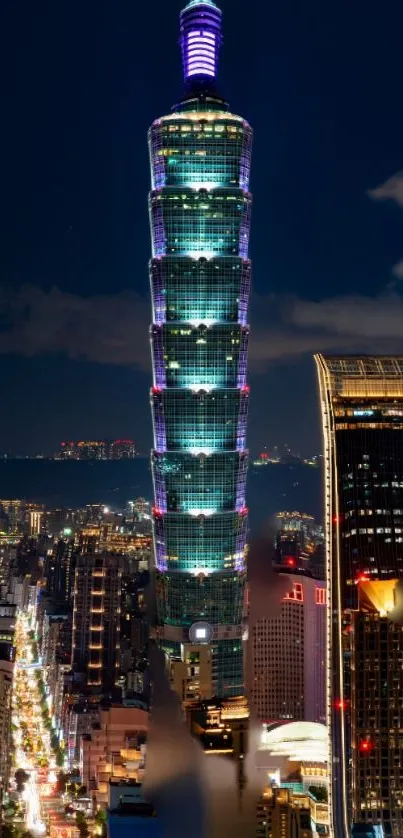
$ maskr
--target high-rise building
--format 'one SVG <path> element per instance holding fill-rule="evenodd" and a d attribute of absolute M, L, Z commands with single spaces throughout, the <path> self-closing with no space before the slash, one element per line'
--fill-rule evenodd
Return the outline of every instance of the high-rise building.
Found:
<path fill-rule="evenodd" d="M 75 566 L 78 550 L 75 546 L 73 537 L 66 539 L 60 539 L 53 544 L 52 548 L 48 550 L 45 561 L 44 569 L 46 580 L 46 590 L 47 594 L 56 600 L 71 604 L 74 581 Z"/>
<path fill-rule="evenodd" d="M 290 588 L 286 594 L 277 613 L 272 615 L 272 601 L 268 602 L 267 616 L 263 616 L 253 625 L 251 641 L 251 682 L 250 687 L 257 716 L 262 721 L 288 719 L 315 722 L 324 722 L 326 713 L 325 706 L 326 613 L 326 583 L 303 574 L 287 573 Z"/>
<path fill-rule="evenodd" d="M 183 97 L 170 114 L 157 119 L 148 131 L 152 185 L 149 199 L 152 245 L 150 272 L 153 312 L 151 335 L 154 380 L 151 395 L 154 435 L 152 461 L 155 496 L 153 517 L 157 590 L 158 636 L 171 661 L 172 680 L 184 701 L 239 695 L 243 691 L 242 620 L 247 522 L 245 499 L 247 455 L 245 439 L 249 388 L 246 379 L 248 335 L 247 311 L 251 269 L 248 253 L 251 200 L 249 185 L 252 131 L 246 120 L 231 113 L 215 87 L 221 38 L 221 11 L 212 0 L 191 0 L 180 16 L 181 45 L 185 86 Z"/>
<path fill-rule="evenodd" d="M 120 629 L 121 573 L 119 557 L 105 554 L 91 554 L 78 557 L 75 573 L 72 652 L 72 668 L 75 679 L 85 688 L 97 692 L 103 692 L 113 689 L 117 678 L 120 652 L 119 643 Z"/>
<path fill-rule="evenodd" d="M 40 535 L 42 531 L 44 522 L 44 506 L 36 504 L 27 504 L 25 508 L 24 523 L 24 530 L 26 535 L 30 537 Z"/>
<path fill-rule="evenodd" d="M 9 534 L 16 533 L 22 533 L 24 528 L 24 513 L 26 504 L 21 500 L 8 500 L 2 499 L 0 502 L 0 512 L 1 528 Z"/>
<path fill-rule="evenodd" d="M 357 824 L 354 834 L 365 834 L 365 825 L 383 827 L 385 836 L 403 836 L 403 740 L 401 734 L 403 726 L 403 633 L 399 582 L 403 575 L 403 357 L 325 357 L 319 354 L 316 358 L 319 379 L 325 450 L 325 494 L 327 541 L 327 571 L 329 591 L 327 680 L 331 783 L 331 804 L 334 835 L 340 838 L 351 836 L 351 823 Z"/>

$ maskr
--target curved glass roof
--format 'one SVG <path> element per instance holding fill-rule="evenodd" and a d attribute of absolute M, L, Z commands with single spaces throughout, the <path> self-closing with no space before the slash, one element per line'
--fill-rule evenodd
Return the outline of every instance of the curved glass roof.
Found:
<path fill-rule="evenodd" d="M 328 756 L 328 732 L 326 726 L 318 723 L 298 721 L 294 722 L 276 723 L 272 725 L 263 725 L 260 739 L 259 750 L 268 751 L 271 755 L 285 758 L 293 762 L 303 762 L 326 763 Z"/>

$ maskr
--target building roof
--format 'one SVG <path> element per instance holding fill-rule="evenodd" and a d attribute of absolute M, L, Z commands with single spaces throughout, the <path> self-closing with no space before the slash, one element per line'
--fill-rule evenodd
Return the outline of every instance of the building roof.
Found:
<path fill-rule="evenodd" d="M 268 752 L 273 756 L 282 757 L 292 762 L 326 763 L 328 756 L 328 732 L 326 726 L 318 723 L 297 721 L 298 722 L 277 722 L 269 725 L 263 724 L 262 729 L 259 750 Z"/>

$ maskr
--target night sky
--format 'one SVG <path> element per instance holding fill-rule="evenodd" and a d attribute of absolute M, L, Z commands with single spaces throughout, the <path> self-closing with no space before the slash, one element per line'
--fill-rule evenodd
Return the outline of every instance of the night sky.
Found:
<path fill-rule="evenodd" d="M 183 91 L 177 29 L 180 0 L 47 0 L 4 0 L 0 3 L 1 135 L 0 353 L 2 394 L 0 418 L 0 451 L 51 452 L 63 438 L 133 437 L 144 452 L 152 445 L 148 395 L 150 373 L 147 325 L 150 319 L 147 264 L 150 252 L 147 206 L 149 179 L 146 131 L 153 118 L 167 112 Z M 222 0 L 225 39 L 221 55 L 220 88 L 234 111 L 246 116 L 255 130 L 252 182 L 254 196 L 251 255 L 254 263 L 254 294 L 252 305 L 250 448 L 286 443 L 306 454 L 319 450 L 320 440 L 313 351 L 403 351 L 403 171 L 402 46 L 403 6 L 400 0 L 303 0 Z"/>

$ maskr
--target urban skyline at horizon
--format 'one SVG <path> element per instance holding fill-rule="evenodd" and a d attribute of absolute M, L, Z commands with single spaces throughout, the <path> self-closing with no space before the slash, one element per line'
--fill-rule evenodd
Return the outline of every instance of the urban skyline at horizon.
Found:
<path fill-rule="evenodd" d="M 147 264 L 147 152 L 144 133 L 153 116 L 180 86 L 179 65 L 166 60 L 163 35 L 175 42 L 174 14 L 159 0 L 155 9 L 162 26 L 154 34 L 154 59 L 141 89 L 133 83 L 147 63 L 146 38 L 133 47 L 129 33 L 140 26 L 152 32 L 151 8 L 117 10 L 109 0 L 102 12 L 94 0 L 89 0 L 76 22 L 76 12 L 54 7 L 46 17 L 34 19 L 31 5 L 25 0 L 25 16 L 6 3 L 1 10 L 2 30 L 10 32 L 3 56 L 12 70 L 4 111 L 8 130 L 2 138 L 8 163 L 4 187 L 8 212 L 2 256 L 2 279 L 0 351 L 4 358 L 4 386 L 8 393 L 8 409 L 0 418 L 0 430 L 6 449 L 17 451 L 26 446 L 26 423 L 31 427 L 28 453 L 55 447 L 61 438 L 135 437 L 140 450 L 151 449 L 148 409 L 149 356 L 146 326 L 148 314 Z M 240 0 L 222 5 L 229 27 L 222 53 L 222 83 L 234 105 L 242 105 L 256 130 L 255 224 L 250 245 L 254 263 L 252 307 L 250 444 L 254 449 L 269 439 L 284 440 L 307 454 L 321 445 L 312 354 L 318 350 L 368 350 L 371 333 L 386 352 L 399 351 L 401 331 L 400 259 L 402 185 L 400 148 L 401 116 L 393 105 L 397 95 L 397 51 L 391 43 L 399 31 L 392 9 L 378 20 L 366 8 L 364 40 L 358 3 L 352 11 L 339 4 L 336 15 L 311 0 L 300 13 L 294 0 L 287 11 L 274 6 L 252 7 L 246 18 L 241 68 L 230 17 L 242 14 Z M 25 145 L 21 114 L 29 111 L 33 83 L 39 92 L 30 148 Z M 40 381 L 52 382 L 52 422 Z M 6 52 L 13 39 L 24 46 L 18 61 Z M 42 60 L 38 65 L 31 48 L 39 43 Z M 62 202 L 55 191 L 55 178 L 63 183 Z M 103 397 L 103 411 L 93 410 Z M 62 95 L 53 97 L 54 82 Z"/>
<path fill-rule="evenodd" d="M 52 456 L 0 457 L 0 833 L 7 838 L 123 838 L 128 835 L 241 838 L 403 838 L 403 257 L 399 235 L 403 205 L 403 178 L 396 135 L 390 141 L 378 116 L 403 129 L 403 116 L 390 113 L 394 84 L 384 85 L 397 61 L 390 44 L 370 53 L 388 20 L 342 5 L 331 11 L 313 0 L 281 9 L 231 0 L 181 0 L 178 16 L 160 0 L 153 9 L 121 8 L 109 0 L 92 20 L 93 0 L 86 7 L 54 10 L 18 25 L 13 11 L 6 16 L 26 67 L 33 38 L 38 61 L 23 84 L 19 61 L 13 83 L 25 95 L 24 124 L 32 123 L 29 151 L 10 159 L 10 173 L 21 165 L 14 192 L 24 186 L 18 220 L 8 215 L 3 260 L 11 275 L 0 293 L 0 355 L 4 356 L 5 409 L 0 419 L 0 436 L 6 446 L 52 447 Z M 139 128 L 147 117 L 150 184 L 146 176 Z M 149 248 L 145 249 L 144 198 L 148 191 Z M 7 111 L 22 128 L 20 112 L 9 98 Z M 266 442 L 283 437 L 289 442 L 269 449 Z M 173 69 L 182 57 L 182 86 Z M 386 264 L 390 279 L 379 280 Z"/>

